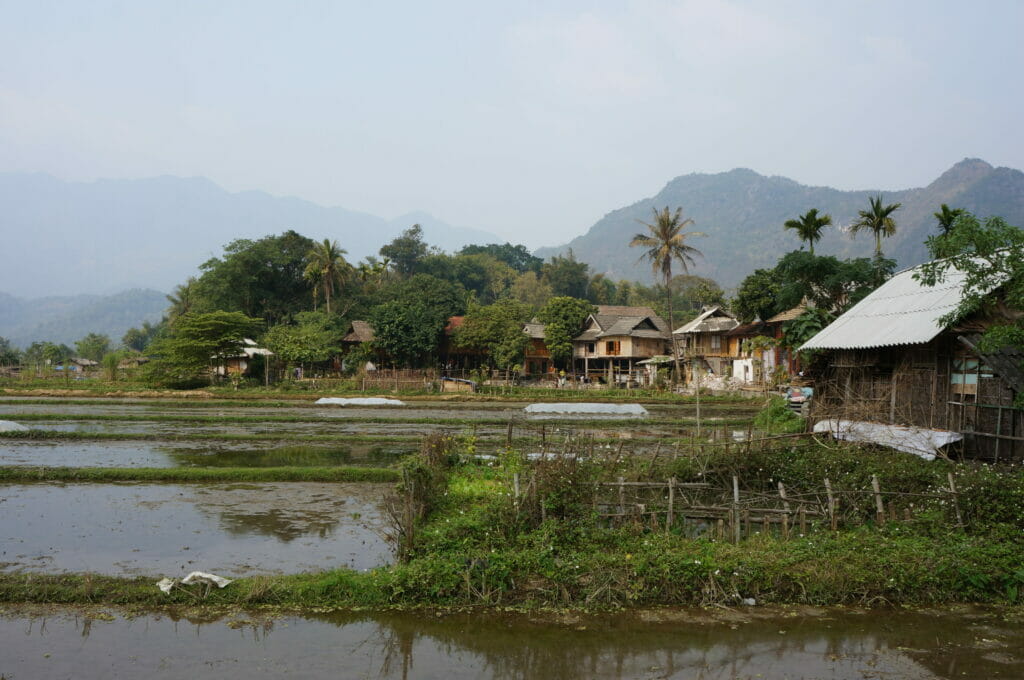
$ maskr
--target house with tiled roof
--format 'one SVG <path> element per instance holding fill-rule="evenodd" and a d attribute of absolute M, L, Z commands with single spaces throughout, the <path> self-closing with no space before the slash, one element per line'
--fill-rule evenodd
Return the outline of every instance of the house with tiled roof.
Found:
<path fill-rule="evenodd" d="M 669 325 L 649 307 L 599 305 L 596 312 L 587 317 L 583 330 L 573 341 L 573 368 L 576 375 L 592 382 L 603 381 L 616 384 L 640 383 L 648 373 L 643 366 L 637 366 L 637 362 L 668 353 L 671 337 Z"/>

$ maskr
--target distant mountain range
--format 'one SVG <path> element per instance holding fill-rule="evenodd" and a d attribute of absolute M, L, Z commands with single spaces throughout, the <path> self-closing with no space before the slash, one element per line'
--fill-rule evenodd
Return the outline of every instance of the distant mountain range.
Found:
<path fill-rule="evenodd" d="M 0 335 L 23 349 L 36 340 L 67 344 L 73 348 L 73 343 L 91 332 L 109 335 L 113 347 L 118 346 L 123 335 L 129 328 L 141 326 L 143 322 L 157 323 L 168 305 L 165 294 L 152 290 L 130 290 L 106 296 L 84 294 L 71 296 L 22 299 L 0 292 Z"/>
<path fill-rule="evenodd" d="M 999 215 L 1015 226 L 1024 226 L 1024 173 L 1016 169 L 994 167 L 979 159 L 963 159 L 926 187 L 902 190 L 842 191 L 826 187 L 810 187 L 782 177 L 767 177 L 745 168 L 718 174 L 689 174 L 670 181 L 657 195 L 609 213 L 586 232 L 565 245 L 537 250 L 535 254 L 545 258 L 572 250 L 576 258 L 615 278 L 651 280 L 650 265 L 638 263 L 639 250 L 626 247 L 634 234 L 647 230 L 637 220 L 651 222 L 653 209 L 682 207 L 685 216 L 695 219 L 694 229 L 708 235 L 689 242 L 704 253 L 690 273 L 713 278 L 726 288 L 734 286 L 755 269 L 773 266 L 781 255 L 801 246 L 793 230 L 783 230 L 783 224 L 813 208 L 832 215 L 835 224 L 845 228 L 856 219 L 858 210 L 867 209 L 869 197 L 882 193 L 884 203 L 902 202 L 902 208 L 894 214 L 898 232 L 882 242 L 885 254 L 896 259 L 901 267 L 919 264 L 927 258 L 924 239 L 937 231 L 933 214 L 943 202 L 954 208 L 964 208 L 981 217 Z M 872 255 L 874 240 L 865 233 L 854 239 L 840 229 L 830 228 L 815 248 L 817 254 L 831 254 L 843 257 Z"/>
<path fill-rule="evenodd" d="M 337 239 L 353 262 L 373 253 L 415 222 L 422 225 L 426 242 L 446 250 L 456 250 L 466 244 L 504 242 L 490 232 L 450 226 L 425 213 L 411 213 L 391 220 L 338 207 L 324 207 L 302 199 L 277 197 L 258 191 L 231 193 L 205 178 L 160 177 L 134 180 L 101 180 L 86 183 L 66 182 L 44 174 L 0 173 L 0 221 L 2 225 L 4 261 L 0 267 L 0 292 L 23 297 L 65 295 L 70 292 L 106 294 L 132 288 L 171 289 L 196 272 L 199 265 L 222 252 L 223 246 L 237 238 L 258 238 L 291 229 L 316 240 Z"/>

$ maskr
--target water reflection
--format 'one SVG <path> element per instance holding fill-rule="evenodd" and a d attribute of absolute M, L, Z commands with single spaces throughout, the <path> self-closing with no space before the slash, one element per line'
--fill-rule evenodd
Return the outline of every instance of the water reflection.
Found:
<path fill-rule="evenodd" d="M 0 647 L 0 667 L 15 677 L 60 677 L 62 669 L 74 669 L 74 678 L 160 677 L 165 678 L 277 677 L 287 674 L 310 678 L 523 678 L 527 679 L 640 678 L 849 678 L 1024 678 L 1024 636 L 1020 624 L 1007 623 L 1000 612 L 863 612 L 836 610 L 821 612 L 764 612 L 750 613 L 659 612 L 655 618 L 626 613 L 581 618 L 559 624 L 532 621 L 522 616 L 472 615 L 438 616 L 428 612 L 290 617 L 276 620 L 242 612 L 227 619 L 189 619 L 162 612 L 129 619 L 105 614 L 89 617 L 68 612 L 44 615 L 27 612 L 0 617 L 0 637 L 20 642 Z"/>
<path fill-rule="evenodd" d="M 178 466 L 218 467 L 330 467 L 356 464 L 370 466 L 387 466 L 415 450 L 415 446 L 408 444 L 394 444 L 388 445 L 372 444 L 354 445 L 331 447 L 305 446 L 289 446 L 267 449 L 213 450 L 208 448 L 192 449 L 170 448 L 168 453 Z"/>

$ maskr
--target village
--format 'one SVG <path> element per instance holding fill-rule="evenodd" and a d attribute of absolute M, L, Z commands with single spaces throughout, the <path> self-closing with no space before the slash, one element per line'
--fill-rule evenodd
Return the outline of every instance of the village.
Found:
<path fill-rule="evenodd" d="M 588 680 L 1018 680 L 1024 675 L 1024 137 L 1014 134 L 1024 103 L 1013 76 L 1024 64 L 1020 2 L 754 3 L 743 0 L 534 3 L 170 3 L 5 2 L 0 35 L 0 571 L 0 680 L 218 680 L 222 678 Z"/>

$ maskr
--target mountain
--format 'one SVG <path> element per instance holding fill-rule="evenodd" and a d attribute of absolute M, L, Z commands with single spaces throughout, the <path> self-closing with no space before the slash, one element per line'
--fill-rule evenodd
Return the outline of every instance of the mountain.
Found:
<path fill-rule="evenodd" d="M 106 296 L 83 294 L 70 296 L 23 299 L 0 292 L 0 337 L 5 337 L 18 347 L 25 348 L 34 341 L 47 341 L 67 344 L 73 347 L 73 343 L 91 332 L 108 335 L 115 347 L 129 328 L 141 326 L 145 322 L 155 323 L 159 321 L 168 304 L 165 294 L 154 290 L 129 290 Z"/>
<path fill-rule="evenodd" d="M 426 214 L 416 213 L 393 220 L 338 207 L 328 208 L 297 198 L 277 197 L 258 191 L 231 193 L 205 178 L 160 177 L 132 180 L 100 180 L 86 183 L 66 182 L 44 174 L 0 173 L 0 223 L 3 227 L 5 260 L 0 270 L 0 291 L 23 297 L 83 293 L 107 293 L 128 288 L 154 288 L 169 290 L 196 272 L 198 265 L 222 252 L 223 246 L 238 238 L 257 238 L 291 229 L 316 240 L 327 238 L 338 240 L 352 262 L 377 252 L 381 246 L 420 219 L 426 242 L 451 251 L 470 243 L 504 242 L 498 236 L 480 230 L 452 227 Z"/>
<path fill-rule="evenodd" d="M 806 186 L 784 177 L 767 177 L 745 168 L 717 174 L 691 174 L 673 179 L 655 196 L 609 213 L 585 234 L 562 246 L 539 249 L 535 255 L 545 258 L 572 250 L 578 259 L 615 278 L 651 280 L 650 265 L 638 262 L 639 250 L 626 247 L 633 235 L 647 229 L 637 221 L 651 222 L 653 209 L 683 207 L 684 216 L 695 219 L 694 230 L 706 232 L 708 238 L 695 238 L 689 242 L 704 253 L 690 273 L 713 278 L 725 287 L 734 287 L 755 269 L 773 266 L 780 256 L 801 246 L 794 233 L 781 225 L 813 208 L 832 215 L 835 226 L 847 227 L 856 219 L 858 210 L 867 209 L 869 197 L 882 194 L 884 203 L 901 202 L 903 207 L 894 214 L 898 230 L 892 238 L 883 240 L 883 251 L 902 267 L 918 264 L 926 260 L 925 238 L 936 232 L 934 214 L 942 203 L 969 210 L 980 217 L 999 215 L 1011 224 L 1024 226 L 1024 172 L 1008 168 L 996 168 L 979 159 L 963 159 L 926 187 L 900 190 L 839 191 L 834 188 Z M 815 248 L 816 253 L 846 257 L 871 256 L 874 242 L 870 234 L 859 234 L 855 240 L 841 229 L 829 228 Z"/>

